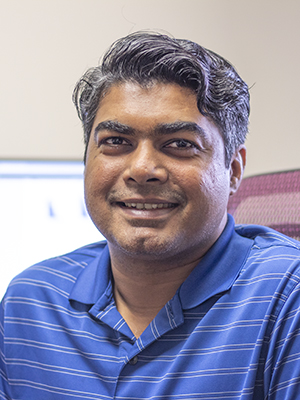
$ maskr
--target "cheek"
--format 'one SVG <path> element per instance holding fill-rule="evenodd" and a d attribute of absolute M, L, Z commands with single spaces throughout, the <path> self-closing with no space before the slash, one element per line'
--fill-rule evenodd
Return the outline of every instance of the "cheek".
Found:
<path fill-rule="evenodd" d="M 211 165 L 207 167 L 201 168 L 198 167 L 187 171 L 182 174 L 181 182 L 184 186 L 189 194 L 190 199 L 192 198 L 194 202 L 198 203 L 202 208 L 205 207 L 209 208 L 219 206 L 224 207 L 224 204 L 227 204 L 227 199 L 229 195 L 229 187 L 230 181 L 229 170 L 226 170 L 223 166 L 216 163 L 211 163 Z"/>
<path fill-rule="evenodd" d="M 210 197 L 211 205 L 222 209 L 226 209 L 229 196 L 230 178 L 229 174 L 229 170 L 225 170 L 224 165 L 222 168 L 214 167 L 209 173 L 205 181 L 205 189 Z"/>
<path fill-rule="evenodd" d="M 108 193 L 110 192 L 113 185 L 111 170 L 108 166 L 102 165 L 102 163 L 98 163 L 93 165 L 90 164 L 86 166 L 85 172 L 84 183 L 84 194 L 86 206 L 89 214 L 92 220 L 96 226 L 100 231 L 103 235 L 102 229 L 107 225 L 107 217 L 109 217 L 109 210 L 107 206 L 107 201 L 106 201 Z"/>
<path fill-rule="evenodd" d="M 84 179 L 85 185 L 85 192 L 87 197 L 96 195 L 107 194 L 108 192 L 116 182 L 119 178 L 122 167 L 115 162 L 105 162 L 105 160 L 96 160 L 96 158 L 94 162 L 86 166 Z"/>

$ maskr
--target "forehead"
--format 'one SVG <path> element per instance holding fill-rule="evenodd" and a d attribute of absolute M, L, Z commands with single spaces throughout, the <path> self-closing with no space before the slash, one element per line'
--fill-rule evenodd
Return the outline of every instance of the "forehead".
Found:
<path fill-rule="evenodd" d="M 193 114 L 200 114 L 197 107 L 197 99 L 195 94 L 190 89 L 182 87 L 176 84 L 154 83 L 146 87 L 144 87 L 132 82 L 124 82 L 119 84 L 114 84 L 100 101 L 97 116 L 103 116 L 107 114 L 133 114 L 139 114 L 146 117 L 154 117 L 163 116 L 179 114 L 189 116 Z"/>

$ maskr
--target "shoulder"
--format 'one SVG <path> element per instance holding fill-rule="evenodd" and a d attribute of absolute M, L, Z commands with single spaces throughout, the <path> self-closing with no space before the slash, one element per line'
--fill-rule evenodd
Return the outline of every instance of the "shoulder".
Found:
<path fill-rule="evenodd" d="M 286 265 L 292 263 L 296 266 L 300 264 L 300 242 L 284 235 L 270 228 L 256 225 L 237 225 L 235 229 L 239 235 L 252 239 L 253 243 L 249 257 L 249 258 L 254 260 L 257 259 L 264 260 L 266 263 L 270 260 L 274 261 L 278 260 L 282 264 Z"/>
<path fill-rule="evenodd" d="M 300 242 L 296 240 L 278 232 L 273 229 L 264 226 L 252 225 L 237 225 L 235 229 L 238 234 L 244 237 L 249 238 L 253 240 L 252 255 L 255 254 L 259 255 L 263 254 L 271 256 L 276 254 L 281 255 L 285 254 L 289 254 L 289 259 L 300 260 Z"/>
<path fill-rule="evenodd" d="M 247 284 L 248 287 L 252 286 L 256 286 L 267 292 L 270 290 L 287 295 L 298 288 L 300 284 L 300 242 L 284 235 L 272 229 L 263 226 L 251 225 L 236 225 L 236 232 L 241 235 L 249 238 L 253 240 L 253 244 L 250 251 L 247 259 L 238 279 L 240 284 Z"/>
<path fill-rule="evenodd" d="M 46 287 L 60 288 L 68 290 L 69 285 L 73 286 L 78 276 L 86 267 L 88 265 L 100 257 L 106 245 L 106 241 L 101 241 L 77 249 L 68 253 L 42 261 L 26 269 L 15 277 L 11 282 L 8 288 L 6 295 L 15 295 L 18 293 L 25 293 L 32 290 L 35 287 L 48 286 Z"/>
<path fill-rule="evenodd" d="M 277 231 L 273 229 L 264 226 L 256 225 L 236 225 L 235 230 L 239 235 L 250 238 L 255 241 L 255 246 L 259 248 L 269 248 L 273 247 L 282 246 L 300 251 L 300 242 Z"/>

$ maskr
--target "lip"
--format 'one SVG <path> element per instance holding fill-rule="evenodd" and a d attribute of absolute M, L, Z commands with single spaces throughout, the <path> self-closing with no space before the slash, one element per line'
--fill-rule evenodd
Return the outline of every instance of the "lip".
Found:
<path fill-rule="evenodd" d="M 130 198 L 132 199 L 126 199 L 114 202 L 116 206 L 120 208 L 126 215 L 137 218 L 158 218 L 169 214 L 179 207 L 179 203 L 160 199 Z"/>
<path fill-rule="evenodd" d="M 178 200 L 162 198 L 152 197 L 131 197 L 126 198 L 115 199 L 116 202 L 129 202 L 138 203 L 136 202 L 145 203 L 158 203 L 156 204 L 163 203 L 172 203 L 177 204 L 178 202 Z"/>

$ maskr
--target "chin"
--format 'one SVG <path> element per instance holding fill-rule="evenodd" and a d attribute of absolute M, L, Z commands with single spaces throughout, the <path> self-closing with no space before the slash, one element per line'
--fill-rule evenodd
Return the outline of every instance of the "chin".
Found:
<path fill-rule="evenodd" d="M 137 256 L 141 258 L 147 259 L 151 258 L 152 259 L 160 258 L 163 256 L 167 256 L 172 254 L 179 247 L 176 245 L 174 245 L 174 239 L 171 243 L 170 240 L 164 240 L 158 237 L 138 235 L 134 237 L 119 238 L 115 237 L 111 238 L 107 238 L 111 249 L 117 248 L 119 252 L 122 252 L 129 256 Z"/>

